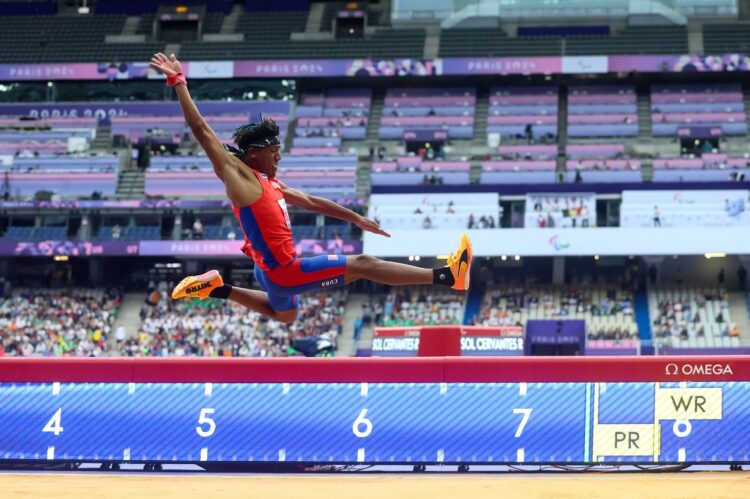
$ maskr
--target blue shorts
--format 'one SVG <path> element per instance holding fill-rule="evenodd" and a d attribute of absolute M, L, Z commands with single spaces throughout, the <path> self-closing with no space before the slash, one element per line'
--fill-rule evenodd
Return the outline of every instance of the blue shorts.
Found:
<path fill-rule="evenodd" d="M 321 255 L 316 257 L 297 258 L 291 264 L 268 271 L 263 271 L 257 264 L 254 271 L 256 279 L 263 290 L 267 292 L 272 308 L 279 313 L 298 308 L 298 294 L 313 290 L 339 287 L 345 285 L 346 255 Z"/>

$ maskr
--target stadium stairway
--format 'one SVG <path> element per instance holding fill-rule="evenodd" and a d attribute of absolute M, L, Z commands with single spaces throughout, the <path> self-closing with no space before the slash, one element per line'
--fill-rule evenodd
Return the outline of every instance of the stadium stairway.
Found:
<path fill-rule="evenodd" d="M 242 5 L 236 4 L 232 6 L 230 14 L 224 17 L 219 33 L 222 34 L 231 34 L 235 33 L 238 22 L 241 15 L 244 11 L 244 6 Z"/>
<path fill-rule="evenodd" d="M 730 304 L 730 315 L 732 322 L 736 323 L 740 331 L 740 337 L 744 339 L 750 339 L 750 311 L 748 303 L 747 294 L 742 292 L 734 292 L 730 294 L 729 306 Z"/>
<path fill-rule="evenodd" d="M 356 167 L 355 188 L 355 194 L 358 199 L 366 197 L 371 193 L 371 179 L 370 177 L 372 169 L 372 163 L 368 160 L 363 160 L 359 159 Z"/>
<path fill-rule="evenodd" d="M 118 175 L 118 180 L 117 184 L 116 197 L 122 199 L 137 199 L 143 197 L 145 189 L 145 173 L 137 170 L 129 170 L 125 171 L 121 171 Z"/>
<path fill-rule="evenodd" d="M 124 326 L 126 333 L 126 339 L 137 338 L 138 333 L 142 322 L 140 316 L 140 311 L 145 299 L 144 293 L 125 293 L 123 298 L 119 313 L 113 325 L 112 331 L 110 335 L 110 346 L 114 347 L 116 343 L 115 333 L 120 325 Z"/>
<path fill-rule="evenodd" d="M 320 2 L 310 4 L 310 9 L 305 29 L 305 33 L 320 33 L 320 29 L 325 9 L 325 3 Z"/>
<path fill-rule="evenodd" d="M 639 139 L 651 139 L 652 135 L 651 108 L 649 90 L 647 87 L 638 90 L 637 95 L 637 115 L 639 127 Z"/>
<path fill-rule="evenodd" d="M 490 90 L 486 88 L 480 88 L 477 92 L 475 108 L 474 123 L 474 130 L 472 144 L 478 146 L 487 146 L 487 128 L 489 101 Z"/>
<path fill-rule="evenodd" d="M 122 31 L 120 33 L 121 36 L 131 36 L 137 34 L 137 30 L 139 26 L 141 18 L 140 16 L 128 16 L 125 21 Z"/>
<path fill-rule="evenodd" d="M 635 314 L 636 321 L 638 328 L 638 332 L 640 340 L 651 340 L 652 336 L 651 323 L 650 317 L 648 295 L 646 291 L 636 291 L 634 296 Z"/>
<path fill-rule="evenodd" d="M 366 140 L 368 144 L 375 145 L 379 140 L 379 132 L 385 97 L 384 90 L 380 89 L 375 89 L 372 96 L 371 105 L 369 113 L 366 134 Z"/>
<path fill-rule="evenodd" d="M 482 303 L 485 292 L 485 286 L 476 286 L 471 288 L 466 298 L 466 302 L 463 323 L 465 325 L 472 325 L 472 318 L 480 313 Z"/>
<path fill-rule="evenodd" d="M 556 174 L 558 182 L 562 182 L 565 177 L 567 169 L 566 155 L 567 133 L 568 109 L 568 88 L 560 85 L 558 93 L 558 134 L 557 143 L 558 147 L 556 165 Z"/>
<path fill-rule="evenodd" d="M 342 322 L 342 333 L 338 338 L 338 345 L 337 356 L 342 356 L 347 357 L 355 355 L 358 346 L 354 338 L 354 321 L 362 316 L 362 304 L 366 301 L 367 296 L 363 294 L 350 294 L 346 304 Z M 361 339 L 360 343 L 365 344 Z M 369 343 L 366 344 L 369 348 Z"/>
<path fill-rule="evenodd" d="M 96 128 L 95 134 L 96 134 L 95 138 L 91 142 L 90 149 L 99 150 L 111 150 L 112 148 L 113 141 L 111 133 L 111 125 L 107 124 L 103 124 L 99 123 Z"/>

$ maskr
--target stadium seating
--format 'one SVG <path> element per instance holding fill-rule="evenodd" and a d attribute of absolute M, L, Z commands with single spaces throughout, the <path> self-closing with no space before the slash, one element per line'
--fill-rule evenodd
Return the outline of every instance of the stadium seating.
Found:
<path fill-rule="evenodd" d="M 474 126 L 474 109 L 476 102 L 476 89 L 468 87 L 445 88 L 389 88 L 386 93 L 384 104 L 384 112 L 380 123 L 379 138 L 403 140 L 404 132 L 411 131 L 439 130 L 446 131 L 450 139 L 467 139 L 472 137 Z M 413 111 L 405 112 L 401 110 L 410 108 L 419 108 L 420 112 L 415 115 Z M 470 114 L 458 114 L 457 108 L 463 107 Z M 420 114 L 423 108 L 427 108 L 427 115 Z"/>
<path fill-rule="evenodd" d="M 35 289 L 17 289 L 10 296 L 0 299 L 0 355 L 15 356 L 59 356 L 64 355 L 87 356 L 100 356 L 109 354 L 108 337 L 111 331 L 120 306 L 120 298 L 117 292 L 92 289 L 67 288 L 63 291 Z"/>
<path fill-rule="evenodd" d="M 573 137 L 611 137 L 634 136 L 638 135 L 638 122 L 635 87 L 626 85 L 612 86 L 594 85 L 569 87 L 568 96 L 568 136 Z"/>
<path fill-rule="evenodd" d="M 164 51 L 165 42 L 127 43 L 105 43 L 105 35 L 119 35 L 122 31 L 127 18 L 123 15 L 71 16 L 54 15 L 56 16 L 36 16 L 15 16 L 11 22 L 4 23 L 0 35 L 0 44 L 5 47 L 0 62 L 7 63 L 106 62 L 118 62 L 147 61 L 156 52 Z M 102 74 L 109 74 L 108 63 L 100 66 Z M 115 74 L 120 68 L 113 67 Z"/>
<path fill-rule="evenodd" d="M 44 191 L 65 197 L 75 197 L 90 196 L 95 190 L 105 196 L 114 195 L 116 189 L 117 177 L 116 173 L 11 173 L 7 175 L 11 196 L 22 198 L 33 197 L 38 191 Z"/>
<path fill-rule="evenodd" d="M 297 126 L 293 146 L 293 153 L 306 154 L 306 149 L 327 148 L 339 147 L 341 139 L 358 140 L 364 139 L 367 125 L 367 116 L 371 102 L 371 89 L 332 89 L 327 91 L 326 95 L 314 94 L 302 95 L 300 105 L 297 109 Z"/>
<path fill-rule="evenodd" d="M 550 286 L 531 286 L 527 288 L 509 288 L 505 286 L 496 285 L 487 288 L 479 315 L 475 319 L 475 324 L 489 326 L 516 325 L 526 325 L 527 320 L 550 319 L 574 319 L 585 320 L 589 339 L 622 340 L 637 338 L 637 328 L 632 294 L 623 290 L 618 286 L 578 286 L 572 287 Z"/>
<path fill-rule="evenodd" d="M 526 86 L 524 87 L 493 87 L 490 92 L 487 130 L 489 134 L 498 133 L 504 141 L 506 137 L 531 140 L 539 140 L 547 137 L 551 139 L 557 136 L 558 88 L 550 86 Z"/>
<path fill-rule="evenodd" d="M 154 307 L 144 306 L 142 312 L 143 321 L 137 336 L 118 345 L 118 354 L 128 356 L 251 356 L 256 357 L 287 356 L 294 339 L 325 334 L 335 344 L 336 338 L 341 332 L 341 323 L 347 294 L 346 290 L 327 293 L 309 293 L 301 296 L 297 321 L 288 326 L 272 320 L 266 320 L 259 314 L 233 302 L 214 300 L 179 302 L 169 300 L 165 294 Z"/>
<path fill-rule="evenodd" d="M 649 306 L 655 338 L 660 346 L 695 348 L 723 348 L 740 346 L 739 332 L 731 318 L 729 304 L 729 295 L 725 290 L 712 288 L 686 288 L 661 288 L 653 290 L 649 293 Z"/>
<path fill-rule="evenodd" d="M 624 227 L 653 227 L 657 225 L 655 213 L 658 212 L 658 227 L 747 227 L 750 223 L 750 217 L 747 212 L 748 190 L 685 191 L 672 191 L 624 191 L 620 212 L 620 225 Z"/>
<path fill-rule="evenodd" d="M 390 229 L 446 229 L 489 228 L 499 227 L 499 203 L 497 193 L 456 194 L 432 194 L 428 196 L 417 194 L 372 194 L 370 200 L 369 217 L 378 221 L 381 225 Z"/>
<path fill-rule="evenodd" d="M 660 84 L 651 86 L 651 96 L 652 128 L 654 136 L 676 136 L 680 128 L 695 127 L 721 127 L 723 135 L 747 135 L 747 125 L 742 90 L 739 84 L 725 83 L 727 84 Z"/>
<path fill-rule="evenodd" d="M 430 287 L 423 286 L 417 287 L 408 286 L 395 288 L 388 295 L 377 297 L 375 307 L 376 325 L 381 326 L 445 325 L 462 324 L 465 306 L 463 300 L 454 293 L 443 287 L 434 286 Z"/>
<path fill-rule="evenodd" d="M 566 181 L 575 183 L 577 176 L 584 182 L 602 183 L 613 182 L 638 182 L 642 181 L 641 166 L 641 160 L 631 157 L 632 151 L 626 148 L 625 144 L 619 143 L 597 143 L 575 144 L 569 143 L 566 148 L 566 170 Z"/>

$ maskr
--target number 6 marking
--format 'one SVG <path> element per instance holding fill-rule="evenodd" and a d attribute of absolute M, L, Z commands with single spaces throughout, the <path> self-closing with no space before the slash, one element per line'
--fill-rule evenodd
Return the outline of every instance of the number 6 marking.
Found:
<path fill-rule="evenodd" d="M 373 429 L 373 425 L 371 421 L 366 418 L 367 409 L 362 409 L 358 416 L 355 420 L 352 426 L 352 430 L 355 436 L 360 438 L 364 438 L 370 435 Z M 364 425 L 364 430 L 360 430 L 360 425 Z"/>
<path fill-rule="evenodd" d="M 529 408 L 514 408 L 513 411 L 514 414 L 523 414 L 522 419 L 515 433 L 515 438 L 519 438 L 522 434 L 525 427 L 529 419 L 533 409 Z"/>
<path fill-rule="evenodd" d="M 216 427 L 216 423 L 212 418 L 208 417 L 216 411 L 212 408 L 203 408 L 200 413 L 198 422 L 200 426 L 196 426 L 196 431 L 200 437 L 208 437 L 214 434 Z M 200 425 L 207 424 L 209 428 L 205 429 Z"/>

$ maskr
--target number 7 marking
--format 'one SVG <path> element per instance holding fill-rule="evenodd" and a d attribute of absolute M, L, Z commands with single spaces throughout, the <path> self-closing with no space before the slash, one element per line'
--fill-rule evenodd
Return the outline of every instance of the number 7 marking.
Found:
<path fill-rule="evenodd" d="M 515 438 L 519 438 L 522 434 L 527 423 L 533 410 L 534 409 L 528 408 L 514 408 L 513 411 L 514 414 L 522 414 L 523 416 L 519 425 L 515 433 Z"/>

